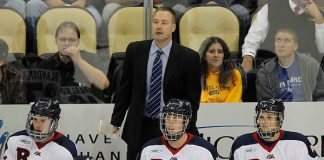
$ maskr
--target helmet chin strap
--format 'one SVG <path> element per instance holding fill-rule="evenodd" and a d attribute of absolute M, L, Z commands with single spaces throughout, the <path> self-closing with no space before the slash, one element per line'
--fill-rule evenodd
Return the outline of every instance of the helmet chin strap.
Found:
<path fill-rule="evenodd" d="M 168 135 L 164 135 L 165 139 L 171 141 L 176 141 L 180 139 L 183 134 L 184 133 L 180 133 L 180 134 L 173 135 L 169 134 Z"/>
<path fill-rule="evenodd" d="M 268 140 L 272 138 L 278 133 L 280 132 L 280 129 L 279 129 L 275 131 L 264 132 L 260 129 L 258 129 L 258 134 L 260 137 L 261 138 L 265 140 Z"/>

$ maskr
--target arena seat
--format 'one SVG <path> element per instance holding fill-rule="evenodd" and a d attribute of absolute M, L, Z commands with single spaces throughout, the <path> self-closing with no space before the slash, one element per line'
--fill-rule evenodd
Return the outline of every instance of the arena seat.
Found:
<path fill-rule="evenodd" d="M 8 45 L 9 49 L 9 53 L 16 53 L 25 54 L 26 52 L 26 24 L 23 18 L 19 13 L 12 9 L 8 8 L 0 8 L 0 39 L 3 39 Z"/>
<path fill-rule="evenodd" d="M 232 53 L 239 53 L 239 22 L 237 18 L 233 12 L 226 8 L 219 6 L 198 6 L 200 7 L 195 7 L 188 10 L 183 15 L 180 20 L 179 26 L 180 42 L 181 44 L 190 48 L 198 52 L 200 46 L 204 40 L 208 37 L 212 36 L 216 36 L 221 38 L 228 44 L 229 48 Z"/>
<path fill-rule="evenodd" d="M 125 52 L 127 47 L 130 42 L 144 40 L 144 8 L 142 7 L 125 7 L 118 10 L 113 14 L 108 23 L 108 43 L 109 51 L 110 55 L 117 52 Z"/>

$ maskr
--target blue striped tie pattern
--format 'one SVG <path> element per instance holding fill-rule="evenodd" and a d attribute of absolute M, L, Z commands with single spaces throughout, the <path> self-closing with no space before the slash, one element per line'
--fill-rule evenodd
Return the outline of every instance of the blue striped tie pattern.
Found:
<path fill-rule="evenodd" d="M 146 112 L 147 116 L 153 118 L 157 117 L 160 113 L 161 94 L 162 84 L 162 61 L 160 57 L 163 53 L 163 51 L 161 50 L 157 50 L 156 53 L 156 58 L 154 59 L 151 77 L 150 82 L 149 94 L 147 103 L 146 108 Z"/>

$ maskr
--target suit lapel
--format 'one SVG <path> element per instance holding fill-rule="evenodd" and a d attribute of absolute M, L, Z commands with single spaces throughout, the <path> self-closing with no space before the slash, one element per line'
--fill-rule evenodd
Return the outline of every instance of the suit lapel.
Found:
<path fill-rule="evenodd" d="M 175 70 L 176 66 L 177 67 L 179 59 L 178 46 L 174 43 L 172 43 L 172 47 L 171 48 L 170 53 L 167 64 L 165 71 L 164 79 L 163 84 L 164 88 L 166 84 L 167 84 Z"/>
<path fill-rule="evenodd" d="M 145 41 L 143 47 L 139 49 L 140 54 L 139 52 L 138 56 L 139 55 L 140 62 L 141 61 L 139 69 L 140 74 L 138 75 L 142 75 L 141 85 L 142 84 L 144 84 L 145 88 L 147 87 L 146 81 L 147 75 L 147 70 L 148 60 L 150 48 L 152 41 L 152 40 L 148 41 Z"/>

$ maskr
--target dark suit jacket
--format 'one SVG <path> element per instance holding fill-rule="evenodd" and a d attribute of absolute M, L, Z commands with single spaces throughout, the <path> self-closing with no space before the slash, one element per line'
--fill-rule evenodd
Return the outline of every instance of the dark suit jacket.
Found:
<path fill-rule="evenodd" d="M 111 120 L 111 124 L 117 126 L 121 126 L 127 110 L 129 111 L 123 129 L 122 139 L 129 145 L 133 147 L 139 147 L 141 136 L 141 132 L 145 106 L 145 100 L 147 89 L 146 79 L 147 75 L 147 66 L 150 47 L 153 40 L 145 40 L 147 41 L 134 42 L 130 43 L 127 48 L 124 63 L 123 73 L 119 89 L 117 92 L 116 101 Z M 199 134 L 195 124 L 197 119 L 197 111 L 199 107 L 201 90 L 200 81 L 200 65 L 198 53 L 188 48 L 178 45 L 180 44 L 173 43 L 171 49 L 164 76 L 163 87 L 164 101 L 165 103 L 172 98 L 185 99 L 189 100 L 192 105 L 193 115 L 192 120 L 189 124 L 187 131 L 194 134 Z"/>

